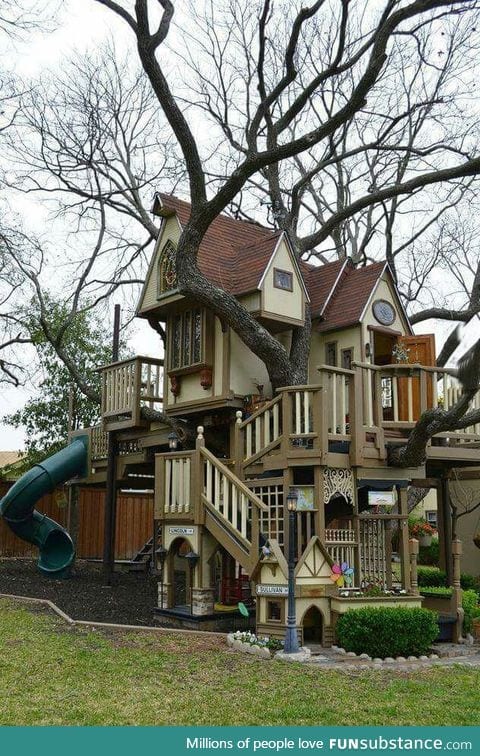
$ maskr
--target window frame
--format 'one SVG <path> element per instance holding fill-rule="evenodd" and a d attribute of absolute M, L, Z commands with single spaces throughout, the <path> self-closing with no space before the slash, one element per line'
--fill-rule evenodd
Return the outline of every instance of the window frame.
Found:
<path fill-rule="evenodd" d="M 338 341 L 329 342 L 325 343 L 325 365 L 332 367 L 338 367 Z M 329 362 L 329 349 L 333 347 L 335 358 L 335 363 Z"/>
<path fill-rule="evenodd" d="M 168 295 L 170 295 L 178 290 L 178 285 L 176 281 L 176 275 L 175 277 L 175 284 L 168 288 L 162 288 L 162 284 L 165 280 L 164 269 L 167 255 L 171 253 L 176 254 L 176 247 L 172 240 L 168 238 L 163 247 L 157 262 L 156 279 L 157 300 Z"/>
<path fill-rule="evenodd" d="M 195 372 L 203 367 L 207 364 L 206 357 L 206 340 L 207 320 L 205 308 L 197 307 L 191 307 L 174 313 L 170 315 L 167 322 L 168 334 L 167 340 L 168 348 L 167 364 L 168 374 L 172 374 L 179 375 L 183 373 Z M 200 352 L 198 361 L 193 361 L 195 349 L 194 338 L 194 317 L 195 313 L 200 313 Z M 178 366 L 174 364 L 174 344 L 175 322 L 177 318 L 180 318 L 180 330 L 179 343 L 180 357 Z M 190 325 L 190 335 L 189 344 L 190 358 L 188 362 L 185 359 L 185 333 L 188 318 Z"/>
<path fill-rule="evenodd" d="M 266 600 L 266 606 L 265 610 L 266 614 L 266 621 L 280 624 L 285 622 L 285 601 L 270 598 Z M 278 605 L 280 612 L 280 617 L 276 618 L 270 616 L 269 609 L 271 605 Z"/>
<path fill-rule="evenodd" d="M 274 267 L 273 272 L 273 287 L 282 291 L 293 292 L 293 271 L 286 270 Z M 282 286 L 278 284 L 277 279 L 277 274 L 289 275 L 290 285 L 289 287 Z"/>
<path fill-rule="evenodd" d="M 348 347 L 350 348 L 341 349 L 341 367 L 344 369 L 351 370 L 352 368 L 351 366 L 354 360 L 354 348 L 352 347 Z M 348 354 L 349 356 L 349 364 L 348 368 L 345 364 L 345 358 Z"/>

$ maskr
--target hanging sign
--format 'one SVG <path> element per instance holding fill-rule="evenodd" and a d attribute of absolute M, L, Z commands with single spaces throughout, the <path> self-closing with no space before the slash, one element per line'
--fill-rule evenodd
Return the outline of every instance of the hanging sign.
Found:
<path fill-rule="evenodd" d="M 194 528 L 192 527 L 179 527 L 175 526 L 177 527 L 169 527 L 169 534 L 174 535 L 193 535 L 194 533 Z"/>
<path fill-rule="evenodd" d="M 312 511 L 315 509 L 314 504 L 314 486 L 308 485 L 301 486 L 294 486 L 289 489 L 297 494 L 297 511 Z"/>
<path fill-rule="evenodd" d="M 396 497 L 394 491 L 384 490 L 386 491 L 368 491 L 368 505 L 372 507 L 381 507 L 392 508 L 396 503 Z"/>
<path fill-rule="evenodd" d="M 284 585 L 266 584 L 257 584 L 256 589 L 256 594 L 260 596 L 268 596 L 272 595 L 281 596 L 288 596 L 288 587 Z"/>

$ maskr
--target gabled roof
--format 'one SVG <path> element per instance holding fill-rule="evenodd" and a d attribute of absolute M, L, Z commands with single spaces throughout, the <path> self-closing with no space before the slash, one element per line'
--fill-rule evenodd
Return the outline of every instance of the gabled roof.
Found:
<path fill-rule="evenodd" d="M 252 222 L 237 219 L 224 215 L 219 215 L 208 228 L 199 249 L 198 264 L 201 271 L 212 283 L 237 296 L 255 290 L 258 286 L 264 271 L 275 249 L 281 233 Z M 154 213 L 166 217 L 175 214 L 183 227 L 189 219 L 191 207 L 189 203 L 169 195 L 157 194 L 154 205 Z"/>
<path fill-rule="evenodd" d="M 236 296 L 249 293 L 259 288 L 263 275 L 283 233 L 252 222 L 236 219 L 226 215 L 218 215 L 208 229 L 200 246 L 198 260 L 199 268 L 211 282 Z M 356 268 L 348 258 L 317 266 L 304 262 L 300 262 L 300 268 L 311 305 L 312 317 L 320 320 L 317 326 L 318 330 L 325 331 L 343 328 L 359 323 L 378 281 L 388 267 L 384 261 Z M 185 225 L 190 217 L 191 207 L 190 203 L 172 196 L 160 193 L 156 195 L 153 210 L 158 216 L 167 217 L 176 215 L 181 226 Z"/>
<path fill-rule="evenodd" d="M 323 331 L 344 328 L 360 322 L 362 315 L 375 287 L 386 268 L 386 263 L 383 261 L 359 268 L 355 268 L 350 264 L 345 267 L 333 295 L 327 304 L 323 313 L 323 319 L 318 326 L 318 330 Z"/>

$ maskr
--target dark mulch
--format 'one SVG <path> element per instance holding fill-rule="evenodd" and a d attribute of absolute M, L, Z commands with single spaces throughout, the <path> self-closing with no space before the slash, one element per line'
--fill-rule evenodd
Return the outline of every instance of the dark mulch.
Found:
<path fill-rule="evenodd" d="M 146 573 L 131 573 L 120 571 L 114 573 L 111 586 L 106 586 L 100 565 L 80 561 L 75 564 L 69 579 L 49 578 L 40 573 L 34 560 L 18 559 L 0 559 L 0 593 L 33 597 L 51 600 L 73 619 L 139 625 L 153 625 L 153 610 L 157 603 L 157 580 Z"/>

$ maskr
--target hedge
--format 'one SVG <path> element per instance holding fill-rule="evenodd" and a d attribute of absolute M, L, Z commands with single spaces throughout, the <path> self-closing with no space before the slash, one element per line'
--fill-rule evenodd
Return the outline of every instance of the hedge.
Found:
<path fill-rule="evenodd" d="M 436 567 L 424 567 L 420 566 L 417 568 L 418 582 L 419 587 L 445 587 L 447 581 L 446 572 Z M 463 590 L 468 590 L 472 589 L 478 591 L 479 587 L 479 579 L 470 574 L 461 573 L 460 580 L 461 586 Z"/>
<path fill-rule="evenodd" d="M 438 627 L 435 613 L 421 608 L 385 607 L 366 607 L 361 609 L 349 610 L 339 618 L 336 626 L 339 645 L 347 651 L 352 651 L 358 654 L 365 653 L 374 658 L 418 656 L 426 654 L 438 634 Z"/>
<path fill-rule="evenodd" d="M 471 633 L 473 625 L 473 619 L 480 616 L 480 608 L 478 605 L 478 593 L 474 590 L 464 590 L 462 596 L 462 605 L 464 612 L 464 617 L 463 628 L 465 633 Z"/>

